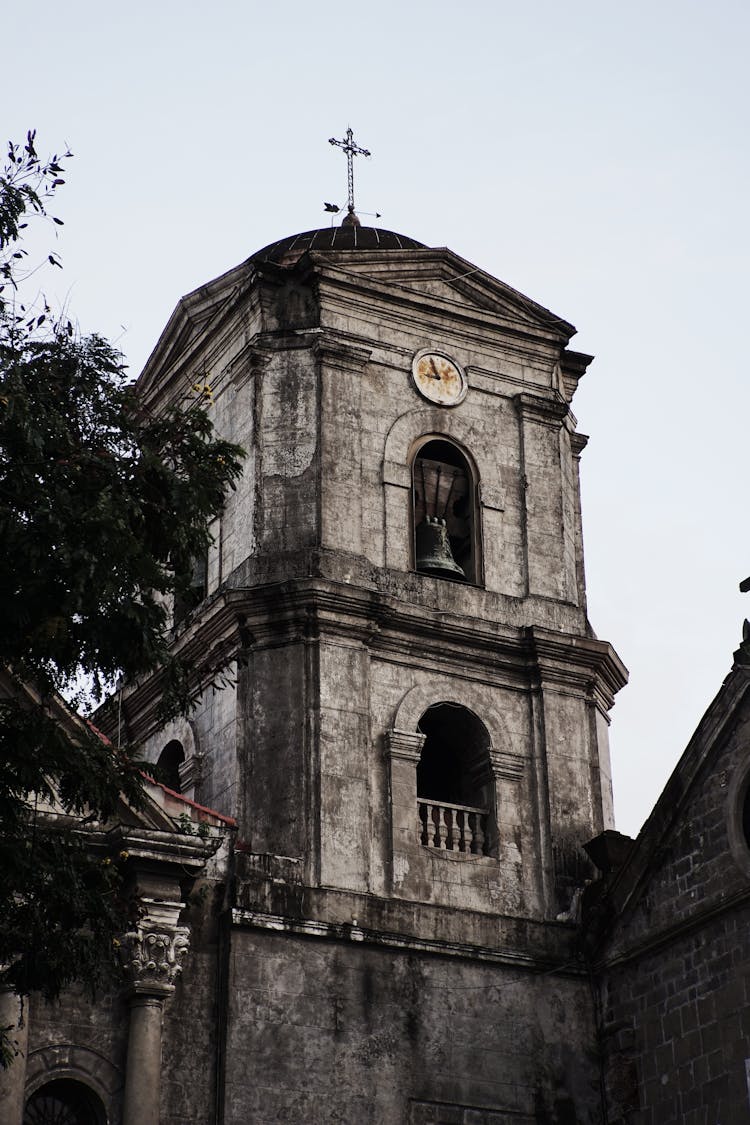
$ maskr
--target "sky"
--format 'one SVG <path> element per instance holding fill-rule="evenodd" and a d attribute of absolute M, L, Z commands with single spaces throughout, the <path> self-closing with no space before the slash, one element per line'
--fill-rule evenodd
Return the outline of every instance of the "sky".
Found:
<path fill-rule="evenodd" d="M 378 225 L 451 249 L 578 326 L 571 347 L 596 355 L 573 403 L 580 430 L 591 436 L 581 464 L 589 616 L 597 635 L 612 642 L 632 674 L 613 711 L 611 733 L 617 828 L 636 834 L 731 664 L 750 605 L 737 586 L 750 572 L 747 502 L 746 270 L 750 251 L 748 130 L 750 5 L 741 0 L 566 0 L 353 3 L 339 9 L 307 2 L 132 0 L 126 5 L 40 0 L 31 8 L 13 4 L 3 15 L 5 93 L 2 120 L 8 140 L 36 127 L 40 154 L 73 150 L 55 212 L 65 220 L 56 245 L 65 270 L 39 279 L 54 307 L 67 309 L 83 332 L 98 331 L 119 346 L 137 375 L 179 298 L 283 235 L 328 225 L 322 201 L 346 202 L 345 160 L 327 141 L 351 127 L 372 156 L 356 164 L 359 213 L 381 212 Z"/>

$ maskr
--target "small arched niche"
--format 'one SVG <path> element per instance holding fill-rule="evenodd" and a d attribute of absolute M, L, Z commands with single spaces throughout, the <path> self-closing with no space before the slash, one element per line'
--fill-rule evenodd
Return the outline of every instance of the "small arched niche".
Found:
<path fill-rule="evenodd" d="M 449 580 L 476 583 L 481 581 L 476 474 L 467 457 L 455 443 L 442 437 L 425 439 L 419 444 L 412 462 L 413 526 L 415 568 L 420 573 Z"/>
<path fill-rule="evenodd" d="M 107 1115 L 100 1098 L 84 1083 L 68 1078 L 58 1078 L 44 1084 L 33 1093 L 26 1103 L 23 1119 L 23 1125 L 107 1125 Z"/>
<path fill-rule="evenodd" d="M 417 729 L 426 737 L 417 767 L 417 799 L 422 832 L 421 842 L 426 846 L 468 855 L 496 855 L 497 837 L 495 817 L 494 780 L 489 753 L 491 742 L 487 729 L 473 712 L 455 703 L 443 702 L 429 707 L 420 718 Z"/>
<path fill-rule="evenodd" d="M 178 793 L 182 793 L 182 785 L 180 773 L 180 768 L 185 761 L 186 757 L 182 743 L 176 739 L 172 739 L 163 748 L 156 762 L 156 777 L 159 782 Z"/>

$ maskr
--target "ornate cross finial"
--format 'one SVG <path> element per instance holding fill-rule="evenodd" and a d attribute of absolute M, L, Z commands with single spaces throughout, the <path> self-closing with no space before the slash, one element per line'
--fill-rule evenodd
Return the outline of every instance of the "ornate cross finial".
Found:
<path fill-rule="evenodd" d="M 342 148 L 347 157 L 348 189 L 348 211 L 350 215 L 354 215 L 354 182 L 353 159 L 357 154 L 369 157 L 371 153 L 354 142 L 352 128 L 348 127 L 343 141 L 332 138 L 328 139 L 330 144 Z"/>

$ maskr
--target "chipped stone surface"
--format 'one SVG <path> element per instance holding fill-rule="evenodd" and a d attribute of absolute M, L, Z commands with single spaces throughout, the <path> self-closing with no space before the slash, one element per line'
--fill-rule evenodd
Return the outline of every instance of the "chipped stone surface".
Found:
<path fill-rule="evenodd" d="M 575 423 L 567 404 L 588 357 L 565 358 L 571 326 L 445 251 L 311 252 L 289 266 L 254 260 L 183 300 L 140 381 L 152 407 L 177 396 L 198 370 L 211 386 L 216 427 L 248 450 L 241 480 L 216 524 L 207 598 L 175 631 L 175 642 L 232 681 L 203 691 L 189 727 L 202 768 L 195 773 L 195 800 L 239 820 L 231 892 L 225 899 L 218 876 L 204 905 L 192 908 L 191 954 L 165 1014 L 162 1119 L 168 1125 L 359 1121 L 380 1125 L 436 1120 L 468 1124 L 600 1122 L 591 992 L 576 952 L 574 922 L 558 923 L 592 869 L 577 846 L 612 823 L 606 717 L 626 673 L 610 646 L 595 639 L 586 617 Z M 489 855 L 452 852 L 420 843 L 415 754 L 407 751 L 423 712 L 438 702 L 466 709 L 486 733 L 482 797 L 491 828 Z M 423 439 L 454 441 L 473 471 L 479 582 L 459 584 L 415 572 L 411 464 Z M 412 356 L 428 346 L 453 357 L 467 376 L 467 396 L 454 408 L 429 405 L 412 382 Z M 155 761 L 164 745 L 153 684 L 128 689 L 122 702 L 130 729 Z M 107 1047 L 117 1067 L 125 1064 L 120 1040 Z"/>

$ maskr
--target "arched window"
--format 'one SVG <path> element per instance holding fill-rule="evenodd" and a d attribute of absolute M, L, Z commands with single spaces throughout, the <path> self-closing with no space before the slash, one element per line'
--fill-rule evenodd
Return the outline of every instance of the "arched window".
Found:
<path fill-rule="evenodd" d="M 47 1083 L 34 1092 L 26 1103 L 23 1119 L 23 1125 L 107 1125 L 107 1116 L 101 1101 L 95 1093 L 82 1083 L 68 1079 L 57 1079 Z"/>
<path fill-rule="evenodd" d="M 157 761 L 157 780 L 177 792 L 181 794 L 180 766 L 185 762 L 185 753 L 181 742 L 175 739 L 167 743 L 161 752 Z"/>
<path fill-rule="evenodd" d="M 422 843 L 427 846 L 472 855 L 489 855 L 494 853 L 496 846 L 494 803 L 494 780 L 489 757 L 490 738 L 484 724 L 468 709 L 457 704 L 444 702 L 431 706 L 419 720 L 418 729 L 426 736 L 417 770 L 417 793 Z"/>
<path fill-rule="evenodd" d="M 420 446 L 414 459 L 412 472 L 414 529 L 414 557 L 417 571 L 435 577 L 478 583 L 480 578 L 478 531 L 475 476 L 466 457 L 456 445 L 444 439 L 432 439 Z"/>

